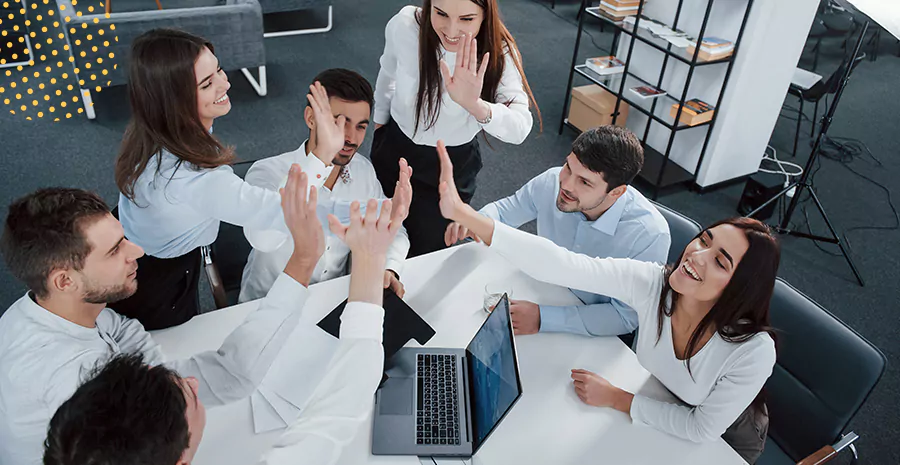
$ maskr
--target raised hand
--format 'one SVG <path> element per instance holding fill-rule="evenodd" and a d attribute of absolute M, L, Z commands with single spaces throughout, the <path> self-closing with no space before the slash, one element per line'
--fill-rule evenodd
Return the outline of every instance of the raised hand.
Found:
<path fill-rule="evenodd" d="M 439 204 L 441 213 L 444 218 L 456 221 L 466 205 L 461 199 L 458 193 L 453 175 L 453 166 L 445 145 L 442 140 L 438 140 L 437 145 L 437 150 L 441 168 L 439 188 L 440 198 Z"/>
<path fill-rule="evenodd" d="M 317 80 L 310 88 L 310 92 L 307 96 L 315 118 L 316 143 L 315 156 L 328 166 L 332 165 L 333 160 L 343 146 L 345 138 L 344 130 L 346 117 L 342 115 L 334 117 L 325 88 Z"/>
<path fill-rule="evenodd" d="M 316 214 L 317 200 L 317 188 L 309 188 L 307 175 L 295 164 L 290 167 L 286 186 L 280 189 L 281 203 L 285 222 L 292 236 L 294 244 L 294 250 L 285 271 L 300 283 L 308 284 L 310 276 L 325 248 L 324 233 L 322 226 Z"/>
<path fill-rule="evenodd" d="M 473 34 L 466 34 L 462 41 L 461 49 L 457 54 L 456 61 L 452 75 L 446 62 L 442 58 L 440 65 L 443 81 L 452 100 L 464 108 L 478 119 L 483 120 L 490 115 L 490 107 L 481 98 L 484 78 L 491 54 L 486 52 L 479 67 L 478 63 L 477 42 Z"/>
<path fill-rule="evenodd" d="M 399 159 L 399 178 L 395 186 L 394 195 L 392 200 L 394 209 L 394 215 L 398 215 L 402 212 L 404 219 L 408 213 L 413 194 L 411 183 L 411 177 L 413 172 L 412 168 L 404 158 Z"/>

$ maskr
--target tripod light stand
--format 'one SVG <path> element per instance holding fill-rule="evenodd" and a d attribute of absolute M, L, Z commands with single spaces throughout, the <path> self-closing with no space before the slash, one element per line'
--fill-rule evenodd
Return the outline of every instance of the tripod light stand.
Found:
<path fill-rule="evenodd" d="M 776 195 L 749 213 L 747 217 L 753 217 L 767 206 L 785 196 L 794 189 L 789 205 L 779 225 L 773 228 L 776 232 L 804 238 L 838 245 L 843 256 L 851 268 L 860 285 L 864 286 L 863 278 L 858 270 L 831 222 L 809 179 L 816 161 L 820 154 L 820 150 L 825 140 L 838 104 L 852 72 L 854 65 L 857 61 L 864 38 L 870 23 L 866 21 L 862 27 L 849 60 L 844 64 L 845 68 L 831 104 L 822 120 L 821 128 L 803 172 L 799 179 L 789 185 Z M 808 191 L 817 208 L 822 216 L 830 232 L 830 236 L 820 236 L 806 233 L 789 228 L 791 218 L 797 207 L 801 196 L 804 190 Z"/>

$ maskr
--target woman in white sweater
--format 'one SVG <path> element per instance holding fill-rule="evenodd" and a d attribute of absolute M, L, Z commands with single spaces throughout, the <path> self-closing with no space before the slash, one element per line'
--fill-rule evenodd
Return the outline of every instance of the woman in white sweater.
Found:
<path fill-rule="evenodd" d="M 516 41 L 501 20 L 498 0 L 423 0 L 421 8 L 411 5 L 403 7 L 388 23 L 385 29 L 385 45 L 375 89 L 374 121 L 376 125 L 372 146 L 371 159 L 386 194 L 390 196 L 398 178 L 397 159 L 403 155 L 414 169 L 412 184 L 415 193 L 406 227 L 410 241 L 410 257 L 445 248 L 444 232 L 448 223 L 437 209 L 439 163 L 433 152 L 437 139 L 445 140 L 451 158 L 457 167 L 456 184 L 462 199 L 467 202 L 474 196 L 476 177 L 483 165 L 477 135 L 483 131 L 506 143 L 521 144 L 530 132 L 533 124 L 530 103 L 539 112 L 526 78 Z"/>
<path fill-rule="evenodd" d="M 509 227 L 481 215 L 460 200 L 453 186 L 452 165 L 441 142 L 437 143 L 442 166 L 440 208 L 443 215 L 475 232 L 486 244 L 534 279 L 609 296 L 625 302 L 639 313 L 640 325 L 636 350 L 639 362 L 683 402 L 679 405 L 662 402 L 617 388 L 596 374 L 580 369 L 571 370 L 575 391 L 581 400 L 593 406 L 614 408 L 629 414 L 635 422 L 646 424 L 673 435 L 696 442 L 711 441 L 721 436 L 751 464 L 761 454 L 769 419 L 760 393 L 776 361 L 775 345 L 769 325 L 769 307 L 780 256 L 778 243 L 763 223 L 745 217 L 722 221 L 704 230 L 684 249 L 676 268 L 627 259 L 593 258 L 566 250 L 545 239 Z"/>

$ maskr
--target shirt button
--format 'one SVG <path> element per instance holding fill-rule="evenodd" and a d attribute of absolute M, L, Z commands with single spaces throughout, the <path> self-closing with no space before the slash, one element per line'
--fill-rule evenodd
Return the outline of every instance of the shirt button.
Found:
<path fill-rule="evenodd" d="M 317 178 L 321 178 L 323 176 L 321 174 L 317 174 Z"/>

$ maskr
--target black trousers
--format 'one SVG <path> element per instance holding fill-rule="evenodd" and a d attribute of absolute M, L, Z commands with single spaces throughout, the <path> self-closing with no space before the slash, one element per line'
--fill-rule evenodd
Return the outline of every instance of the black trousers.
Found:
<path fill-rule="evenodd" d="M 371 159 L 378 178 L 386 195 L 392 198 L 399 175 L 398 161 L 401 157 L 405 158 L 413 169 L 411 183 L 413 190 L 413 196 L 408 217 L 404 223 L 409 236 L 410 244 L 409 258 L 447 248 L 444 239 L 445 230 L 450 221 L 443 218 L 439 208 L 439 187 L 440 165 L 435 147 L 416 144 L 403 133 L 395 122 L 391 121 L 375 131 L 372 146 Z M 469 203 L 474 195 L 476 178 L 483 165 L 477 138 L 461 146 L 447 147 L 448 153 L 454 166 L 454 178 L 460 197 L 465 203 Z"/>
<path fill-rule="evenodd" d="M 200 247 L 180 257 L 163 259 L 145 255 L 137 260 L 138 264 L 137 278 L 138 284 L 138 291 L 129 298 L 107 305 L 117 312 L 140 321 L 147 330 L 163 329 L 184 323 L 200 312 L 198 286 L 202 263 Z"/>

